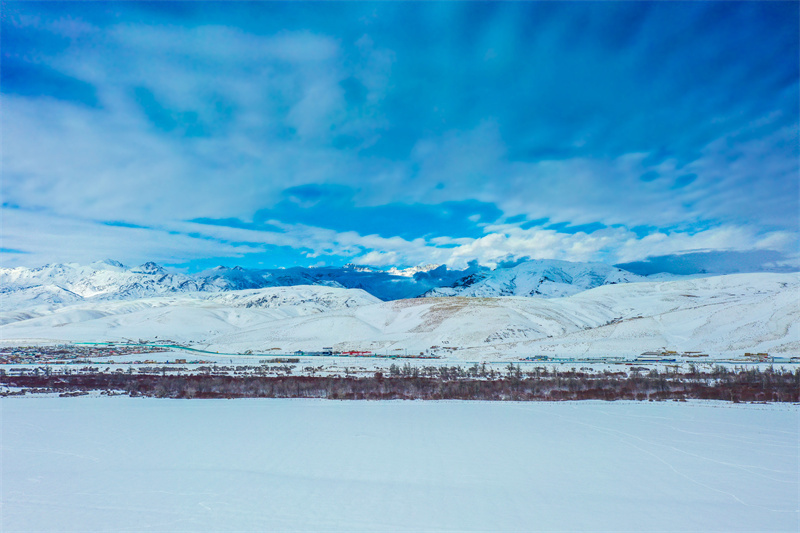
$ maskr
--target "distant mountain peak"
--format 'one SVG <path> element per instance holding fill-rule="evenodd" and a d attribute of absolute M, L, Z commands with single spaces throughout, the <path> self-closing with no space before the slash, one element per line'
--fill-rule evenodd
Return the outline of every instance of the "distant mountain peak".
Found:
<path fill-rule="evenodd" d="M 121 269 L 127 269 L 127 267 L 122 263 L 118 261 L 108 258 L 101 260 L 92 264 L 102 266 L 109 266 Z"/>
<path fill-rule="evenodd" d="M 191 275 L 169 272 L 153 261 L 128 270 L 112 259 L 86 266 L 75 264 L 58 264 L 32 269 L 21 267 L 14 269 L 0 269 L 0 290 L 7 292 L 41 286 L 58 286 L 83 298 L 102 299 L 131 299 L 170 293 L 197 292 L 222 292 L 283 286 L 316 285 L 362 289 L 385 301 L 424 296 L 465 296 L 481 297 L 514 296 L 549 298 L 568 296 L 589 289 L 605 285 L 652 280 L 609 265 L 598 263 L 576 263 L 552 260 L 534 260 L 499 266 L 493 270 L 473 264 L 463 270 L 452 270 L 443 265 L 424 265 L 403 269 L 378 270 L 352 264 L 341 267 L 295 267 L 280 269 L 250 269 L 220 266 Z"/>
<path fill-rule="evenodd" d="M 475 297 L 518 296 L 553 298 L 567 296 L 603 285 L 643 281 L 647 278 L 601 263 L 575 263 L 558 260 L 530 260 L 506 267 L 500 266 L 494 269 L 476 272 L 457 280 L 448 287 L 435 288 L 427 292 L 424 296 L 471 296 Z"/>
<path fill-rule="evenodd" d="M 166 273 L 164 269 L 161 266 L 154 262 L 147 262 L 130 270 L 132 272 L 136 273 L 149 274 L 162 274 Z"/>
<path fill-rule="evenodd" d="M 413 277 L 415 274 L 420 273 L 429 272 L 436 269 L 442 265 L 436 264 L 425 264 L 403 269 L 399 269 L 395 267 L 390 268 L 388 271 L 389 274 L 397 276 L 409 277 Z"/>
<path fill-rule="evenodd" d="M 354 264 L 355 263 L 347 263 L 343 268 L 351 270 L 358 272 L 373 272 L 373 269 L 370 268 L 366 266 Z"/>

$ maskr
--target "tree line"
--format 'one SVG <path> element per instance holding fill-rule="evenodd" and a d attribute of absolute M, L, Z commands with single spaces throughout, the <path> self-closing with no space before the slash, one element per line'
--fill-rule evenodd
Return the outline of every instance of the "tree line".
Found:
<path fill-rule="evenodd" d="M 730 369 L 720 366 L 703 372 L 693 368 L 684 373 L 634 368 L 627 372 L 572 370 L 561 371 L 540 367 L 524 373 L 518 365 L 509 365 L 505 372 L 487 370 L 485 366 L 465 367 L 392 366 L 387 374 L 380 372 L 367 376 L 284 375 L 278 376 L 252 375 L 172 374 L 157 372 L 141 374 L 99 371 L 73 374 L 28 373 L 24 375 L 0 375 L 0 385 L 20 391 L 73 395 L 93 391 L 162 398 L 308 398 L 381 400 L 386 399 L 533 401 L 594 400 L 677 400 L 699 399 L 741 402 L 800 402 L 800 371 L 750 368 Z"/>

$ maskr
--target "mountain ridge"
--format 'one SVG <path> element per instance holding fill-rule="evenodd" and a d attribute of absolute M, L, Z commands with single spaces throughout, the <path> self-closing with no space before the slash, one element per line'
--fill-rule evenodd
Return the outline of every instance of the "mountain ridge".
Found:
<path fill-rule="evenodd" d="M 452 270 L 443 265 L 427 265 L 403 269 L 392 268 L 387 271 L 354 265 L 339 267 L 294 267 L 283 269 L 246 269 L 239 266 L 219 266 L 193 274 L 170 272 L 152 261 L 131 268 L 109 259 L 85 265 L 74 263 L 57 263 L 35 268 L 0 268 L 0 293 L 8 305 L 16 307 L 46 303 L 52 305 L 66 304 L 82 300 L 132 299 L 170 294 L 198 292 L 221 292 L 272 287 L 310 285 L 344 288 L 361 289 L 384 301 L 421 297 L 465 296 L 487 297 L 518 296 L 550 298 L 567 296 L 602 285 L 648 281 L 648 278 L 603 263 L 576 263 L 554 260 L 532 260 L 490 269 L 473 263 L 463 270 Z"/>
<path fill-rule="evenodd" d="M 316 286 L 278 287 L 210 293 L 178 293 L 131 300 L 89 300 L 52 308 L 44 307 L 0 311 L 0 337 L 5 342 L 61 342 L 165 338 L 224 353 L 319 350 L 328 345 L 338 350 L 368 350 L 383 353 L 430 353 L 468 361 L 516 358 L 538 354 L 592 357 L 634 355 L 650 350 L 700 351 L 714 355 L 740 355 L 748 351 L 794 356 L 800 353 L 800 274 L 750 273 L 684 280 L 608 284 L 560 298 L 535 298 L 518 296 L 482 297 L 437 297 L 382 301 L 361 290 Z"/>

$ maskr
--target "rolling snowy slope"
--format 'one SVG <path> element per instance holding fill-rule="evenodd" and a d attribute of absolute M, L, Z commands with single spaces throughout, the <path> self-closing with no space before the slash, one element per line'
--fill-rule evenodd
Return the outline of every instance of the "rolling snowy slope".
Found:
<path fill-rule="evenodd" d="M 796 356 L 800 350 L 800 274 L 742 274 L 677 281 L 605 285 L 564 298 L 473 297 L 421 298 L 383 302 L 363 291 L 320 286 L 283 287 L 214 293 L 191 293 L 122 301 L 83 302 L 54 309 L 44 306 L 0 313 L 2 340 L 43 339 L 53 341 L 82 341 L 167 338 L 225 352 L 263 351 L 278 348 L 283 352 L 316 351 L 330 345 L 339 350 L 369 350 L 382 353 L 433 353 L 455 359 L 480 360 L 540 354 L 574 356 L 628 356 L 662 348 L 684 351 L 700 351 L 716 355 L 740 355 L 746 351 Z"/>
<path fill-rule="evenodd" d="M 606 354 L 636 354 L 640 349 L 655 350 L 663 347 L 679 351 L 700 351 L 715 354 L 740 355 L 744 352 L 766 352 L 776 355 L 800 355 L 800 274 L 768 274 L 760 273 L 709 277 L 684 281 L 608 286 L 578 294 L 568 299 L 572 306 L 602 306 L 612 310 L 619 319 L 608 325 L 570 332 L 557 338 L 542 339 L 528 346 L 541 354 L 566 354 L 596 356 Z"/>
<path fill-rule="evenodd" d="M 238 331 L 213 339 L 212 346 L 237 350 L 278 346 L 285 350 L 313 350 L 332 345 L 335 349 L 368 349 L 384 352 L 399 350 L 415 353 L 428 351 L 468 360 L 536 354 L 577 356 L 636 355 L 643 351 L 664 348 L 686 351 L 701 351 L 718 355 L 740 354 L 745 351 L 765 351 L 776 354 L 800 354 L 800 274 L 741 274 L 674 282 L 644 283 L 603 286 L 570 297 L 555 299 L 537 299 L 514 297 L 492 298 L 429 298 L 397 301 L 279 321 L 249 330 Z"/>
<path fill-rule="evenodd" d="M 18 339 L 39 339 L 45 341 L 83 341 L 141 339 L 169 339 L 181 342 L 200 343 L 216 335 L 253 327 L 277 320 L 373 304 L 380 301 L 362 290 L 318 286 L 296 286 L 213 293 L 188 293 L 131 300 L 93 301 L 52 309 L 45 307 L 0 313 L 0 339 L 9 342 Z"/>

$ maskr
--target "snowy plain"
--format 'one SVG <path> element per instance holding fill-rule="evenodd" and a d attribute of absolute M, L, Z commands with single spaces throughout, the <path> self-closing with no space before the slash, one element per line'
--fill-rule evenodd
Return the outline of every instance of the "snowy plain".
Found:
<path fill-rule="evenodd" d="M 798 405 L 752 405 L 715 402 L 416 402 L 412 401 L 350 402 L 307 400 L 164 400 L 121 397 L 2 398 L 2 531 L 736 531 L 798 531 L 798 496 L 800 488 Z"/>

